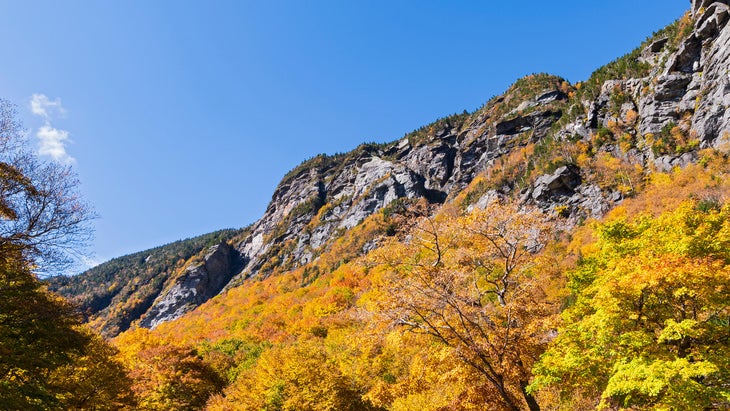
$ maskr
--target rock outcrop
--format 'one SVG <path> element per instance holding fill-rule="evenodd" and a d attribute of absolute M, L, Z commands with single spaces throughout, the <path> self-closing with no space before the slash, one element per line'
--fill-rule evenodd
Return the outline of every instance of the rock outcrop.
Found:
<path fill-rule="evenodd" d="M 615 156 L 620 156 L 644 167 L 651 165 L 660 170 L 686 165 L 695 158 L 692 153 L 653 150 L 650 143 L 677 126 L 691 139 L 697 135 L 698 147 L 730 148 L 730 31 L 727 26 L 730 19 L 727 2 L 694 1 L 691 31 L 653 39 L 638 55 L 638 60 L 650 68 L 645 77 L 609 79 L 603 82 L 595 99 L 582 102 L 582 107 L 572 111 L 586 111 L 555 130 L 553 125 L 565 116 L 569 97 L 558 77 L 539 76 L 518 81 L 511 89 L 471 115 L 460 115 L 439 121 L 394 143 L 382 145 L 365 145 L 346 155 L 317 157 L 294 170 L 278 187 L 264 216 L 254 224 L 250 235 L 235 245 L 246 263 L 234 284 L 253 276 L 268 275 L 265 263 L 275 255 L 280 263 L 291 269 L 313 260 L 337 232 L 353 227 L 397 198 L 424 198 L 433 203 L 448 201 L 470 183 L 476 175 L 492 167 L 499 158 L 522 146 L 549 138 L 579 138 L 588 143 L 601 130 L 616 124 L 626 125 L 629 115 L 636 118 L 627 128 L 631 139 L 640 142 L 637 148 L 622 153 L 617 144 L 607 144 L 599 149 Z M 562 206 L 575 220 L 600 215 L 624 197 L 621 192 L 602 189 L 599 185 L 583 182 L 580 168 L 567 164 L 554 173 L 540 177 L 521 193 L 523 201 L 535 203 L 546 209 Z M 513 187 L 499 188 L 500 195 L 511 191 Z"/>
<path fill-rule="evenodd" d="M 656 55 L 656 59 L 666 59 L 666 64 L 657 66 L 652 76 L 655 83 L 654 92 L 645 94 L 639 98 L 639 111 L 642 120 L 639 131 L 644 134 L 661 132 L 662 127 L 671 122 L 678 123 L 692 119 L 688 127 L 701 139 L 703 147 L 722 147 L 730 143 L 730 92 L 730 74 L 728 70 L 730 63 L 730 32 L 727 28 L 730 14 L 727 1 L 695 1 L 693 5 L 694 29 L 680 44 L 677 51 L 672 53 L 665 51 Z"/>
<path fill-rule="evenodd" d="M 201 262 L 191 265 L 179 276 L 175 279 L 171 287 L 158 298 L 140 322 L 141 327 L 154 328 L 162 322 L 171 321 L 178 318 L 202 304 L 220 292 L 235 273 L 240 263 L 237 252 L 225 242 L 220 243 L 209 248 Z"/>
<path fill-rule="evenodd" d="M 569 197 L 575 193 L 575 189 L 581 184 L 581 178 L 578 167 L 571 165 L 559 167 L 553 174 L 543 175 L 536 180 L 530 193 L 530 197 L 536 201 L 544 201 L 554 199 L 561 197 Z"/>
<path fill-rule="evenodd" d="M 336 233 L 354 227 L 366 218 L 399 198 L 423 198 L 432 203 L 442 203 L 462 189 L 494 160 L 518 145 L 522 145 L 542 139 L 561 115 L 560 105 L 568 97 L 556 88 L 563 80 L 557 77 L 543 76 L 546 87 L 524 99 L 521 106 L 505 114 L 494 116 L 493 107 L 487 107 L 471 116 L 461 115 L 437 122 L 427 131 L 413 133 L 398 141 L 383 145 L 364 145 L 349 153 L 332 157 L 320 156 L 306 162 L 289 174 L 277 188 L 263 217 L 252 226 L 251 234 L 235 246 L 245 260 L 245 265 L 232 285 L 252 276 L 267 275 L 265 263 L 276 253 L 277 260 L 291 268 L 311 262 Z"/>

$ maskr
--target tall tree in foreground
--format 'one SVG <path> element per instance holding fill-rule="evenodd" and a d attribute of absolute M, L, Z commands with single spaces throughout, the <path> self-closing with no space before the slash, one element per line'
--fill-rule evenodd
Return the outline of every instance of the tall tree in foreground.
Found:
<path fill-rule="evenodd" d="M 565 323 L 537 366 L 534 388 L 552 394 L 562 409 L 588 409 L 676 410 L 725 409 L 730 407 L 730 248 L 730 206 L 711 201 L 690 201 L 655 218 L 645 216 L 634 221 L 618 218 L 598 226 L 598 241 L 585 249 L 578 268 L 569 274 L 569 283 L 577 302 L 564 313 Z"/>
<path fill-rule="evenodd" d="M 459 359 L 478 372 L 488 388 L 483 400 L 493 409 L 519 410 L 523 409 L 540 410 L 537 400 L 526 390 L 530 378 L 532 365 L 542 352 L 547 340 L 547 321 L 559 309 L 548 296 L 559 276 L 553 265 L 537 254 L 546 243 L 553 229 L 539 210 L 522 211 L 494 202 L 482 210 L 478 209 L 462 217 L 439 216 L 425 221 L 405 244 L 392 243 L 375 252 L 372 258 L 380 272 L 376 278 L 379 306 L 389 321 L 415 332 L 429 335 L 452 349 Z"/>
<path fill-rule="evenodd" d="M 69 169 L 52 164 L 42 164 L 30 153 L 24 150 L 21 127 L 14 117 L 15 111 L 10 103 L 0 99 L 0 410 L 116 410 L 132 404 L 131 392 L 123 370 L 112 358 L 113 352 L 109 346 L 83 329 L 73 309 L 67 302 L 45 290 L 34 274 L 66 266 L 69 261 L 67 252 L 84 241 L 90 233 L 84 223 L 92 216 L 76 195 L 76 182 Z"/>
<path fill-rule="evenodd" d="M 78 192 L 79 182 L 70 166 L 41 161 L 27 146 L 21 124 L 15 119 L 16 113 L 14 106 L 6 100 L 0 99 L 0 218 L 0 245 L 13 245 L 27 261 L 33 262 L 35 274 L 54 274 L 69 267 L 75 256 L 81 253 L 91 237 L 90 220 L 95 216 L 88 205 L 83 202 Z"/>

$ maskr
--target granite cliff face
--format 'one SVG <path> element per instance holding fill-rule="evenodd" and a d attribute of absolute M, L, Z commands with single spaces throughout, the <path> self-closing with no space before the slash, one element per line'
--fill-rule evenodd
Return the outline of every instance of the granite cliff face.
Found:
<path fill-rule="evenodd" d="M 727 1 L 694 0 L 689 15 L 652 37 L 639 49 L 599 70 L 581 85 L 571 85 L 558 76 L 534 75 L 521 79 L 501 95 L 493 98 L 476 112 L 454 115 L 437 121 L 389 144 L 364 144 L 349 153 L 311 158 L 290 172 L 279 184 L 263 217 L 234 239 L 211 249 L 202 261 L 191 265 L 169 283 L 150 309 L 142 317 L 141 326 L 152 327 L 183 315 L 222 291 L 254 278 L 264 278 L 277 270 L 297 268 L 317 258 L 336 238 L 397 199 L 423 199 L 434 206 L 454 199 L 477 177 L 495 171 L 512 154 L 528 146 L 551 147 L 550 142 L 590 145 L 595 154 L 612 157 L 645 170 L 668 170 L 697 160 L 697 150 L 708 147 L 730 152 L 730 9 Z M 520 181 L 508 180 L 481 191 L 470 203 L 477 207 L 496 197 L 537 205 L 547 211 L 561 214 L 569 227 L 587 217 L 599 217 L 625 197 L 627 191 L 600 182 L 595 176 L 600 172 L 566 154 L 564 163 L 542 169 L 542 174 Z M 360 252 L 366 252 L 378 243 L 374 238 Z"/>
<path fill-rule="evenodd" d="M 393 143 L 362 145 L 350 153 L 332 156 L 319 156 L 304 163 L 294 170 L 280 183 L 264 216 L 252 226 L 251 233 L 235 246 L 246 264 L 232 284 L 236 284 L 245 278 L 268 275 L 265 264 L 275 255 L 279 262 L 293 268 L 311 261 L 339 231 L 349 229 L 398 198 L 423 198 L 432 203 L 443 203 L 455 195 L 496 159 L 526 141 L 537 141 L 548 133 L 552 124 L 560 118 L 567 96 L 557 89 L 565 80 L 557 77 L 544 75 L 539 78 L 548 88 L 519 101 L 512 101 L 513 110 L 505 113 L 496 113 L 488 106 L 472 115 L 462 114 L 440 120 Z M 492 99 L 493 105 L 509 99 L 515 100 L 517 89 L 511 94 Z"/>
<path fill-rule="evenodd" d="M 209 248 L 200 262 L 192 262 L 174 281 L 170 289 L 162 292 L 158 298 L 140 321 L 140 326 L 147 328 L 154 328 L 160 323 L 176 319 L 200 305 L 217 294 L 227 283 L 240 264 L 238 255 L 227 242 L 222 242 Z"/>
<path fill-rule="evenodd" d="M 652 164 L 662 171 L 694 161 L 696 148 L 712 147 L 730 150 L 730 38 L 728 2 L 694 1 L 683 33 L 672 33 L 653 39 L 635 57 L 645 70 L 642 77 L 610 78 L 601 84 L 597 97 L 579 102 L 579 107 L 570 107 L 563 80 L 557 77 L 543 76 L 520 82 L 473 114 L 453 116 L 439 121 L 394 143 L 382 145 L 365 145 L 346 155 L 318 157 L 302 164 L 285 178 L 276 190 L 264 216 L 253 225 L 251 234 L 235 246 L 246 264 L 236 280 L 267 274 L 262 268 L 266 260 L 274 254 L 280 262 L 295 267 L 312 260 L 338 230 L 348 229 L 397 198 L 424 198 L 433 203 L 441 203 L 455 196 L 480 173 L 490 168 L 501 157 L 519 147 L 545 138 L 590 140 L 599 130 L 620 121 L 638 142 L 638 147 L 624 154 L 610 144 L 600 149 L 613 155 L 627 157 L 643 166 Z M 598 217 L 622 199 L 623 194 L 581 181 L 584 171 L 572 164 L 537 179 L 520 194 L 521 201 L 536 203 L 547 209 L 567 205 L 571 218 Z M 653 150 L 649 140 L 675 126 L 700 143 L 680 153 Z M 507 195 L 515 187 L 505 186 L 484 195 Z M 553 126 L 560 118 L 572 120 L 557 128 Z M 631 111 L 637 117 L 631 125 L 625 120 Z M 319 214 L 320 221 L 312 228 L 311 220 Z M 680 39 L 676 45 L 670 35 Z M 568 109 L 580 115 L 567 114 Z"/>

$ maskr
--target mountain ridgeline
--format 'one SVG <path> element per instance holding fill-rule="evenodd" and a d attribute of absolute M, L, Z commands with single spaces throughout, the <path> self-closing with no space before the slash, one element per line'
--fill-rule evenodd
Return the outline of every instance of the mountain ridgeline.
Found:
<path fill-rule="evenodd" d="M 535 207 L 560 218 L 565 228 L 574 227 L 589 218 L 599 218 L 616 205 L 641 191 L 646 175 L 688 165 L 700 161 L 699 150 L 710 148 L 730 152 L 730 18 L 727 2 L 695 1 L 689 14 L 651 36 L 639 48 L 595 71 L 587 81 L 574 84 L 554 75 L 536 74 L 524 77 L 476 111 L 444 117 L 388 144 L 364 144 L 347 153 L 315 156 L 293 169 L 280 181 L 263 216 L 246 229 L 222 231 L 115 259 L 72 278 L 55 277 L 48 281 L 50 289 L 77 303 L 92 325 L 111 338 L 135 324 L 148 329 L 182 317 L 215 296 L 251 282 L 273 277 L 316 262 L 319 257 L 348 241 L 332 265 L 337 266 L 374 250 L 383 240 L 403 229 L 393 217 L 398 208 L 409 209 L 418 203 L 431 210 L 450 203 L 466 209 L 482 207 L 496 197 Z M 377 225 L 362 229 L 364 220 L 380 214 Z M 320 272 L 306 271 L 311 282 Z"/>

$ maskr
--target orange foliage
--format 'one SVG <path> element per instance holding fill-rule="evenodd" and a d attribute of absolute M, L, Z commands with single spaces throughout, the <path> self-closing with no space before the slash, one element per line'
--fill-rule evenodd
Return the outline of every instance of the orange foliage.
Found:
<path fill-rule="evenodd" d="M 363 409 L 471 410 L 484 408 L 485 398 L 496 398 L 494 386 L 484 382 L 478 371 L 461 361 L 469 352 L 386 323 L 374 313 L 395 312 L 378 309 L 395 296 L 397 288 L 382 286 L 392 271 L 359 256 L 366 241 L 377 240 L 380 244 L 377 253 L 402 262 L 421 257 L 421 263 L 430 262 L 423 228 L 386 239 L 384 227 L 396 220 L 406 227 L 413 217 L 428 213 L 426 205 L 410 205 L 418 210 L 407 217 L 377 213 L 340 237 L 314 261 L 298 269 L 260 280 L 251 280 L 216 297 L 194 311 L 173 322 L 161 324 L 155 331 L 130 331 L 117 340 L 125 363 L 132 369 L 143 363 L 155 367 L 154 356 L 205 363 L 218 378 L 227 378 L 227 389 L 212 396 L 207 407 L 217 410 L 271 407 L 282 409 L 330 409 L 356 403 Z M 635 197 L 626 199 L 612 212 L 612 218 L 623 213 L 629 218 L 642 212 L 659 213 L 675 206 L 688 196 L 707 202 L 728 200 L 730 163 L 722 154 L 705 150 L 699 164 L 669 173 L 652 174 L 648 179 L 632 165 L 601 155 L 585 158 L 597 172 L 588 178 L 610 187 L 633 186 Z M 518 351 L 504 357 L 521 359 L 523 367 L 505 364 L 502 371 L 510 383 L 509 396 L 520 397 L 519 384 L 529 379 L 530 363 L 539 355 L 546 331 L 553 326 L 541 316 L 554 312 L 545 304 L 565 297 L 556 273 L 568 271 L 581 256 L 593 253 L 591 244 L 596 244 L 594 226 L 590 221 L 573 233 L 571 246 L 555 243 L 546 247 L 550 260 L 531 260 L 518 283 L 526 280 L 534 281 L 550 274 L 555 282 L 529 283 L 529 292 L 523 290 L 526 299 L 516 301 L 512 315 L 523 316 L 514 324 L 522 324 L 528 332 L 510 337 L 522 339 L 509 347 Z M 462 215 L 460 206 L 445 206 L 430 220 L 445 231 L 440 239 L 448 245 L 446 274 L 454 276 L 457 272 L 496 273 L 496 266 L 488 264 L 486 245 L 463 230 L 487 217 L 482 214 Z M 467 198 L 480 195 L 496 180 L 480 175 L 455 201 L 458 205 L 468 203 Z M 522 167 L 535 146 L 527 146 L 521 151 L 503 160 L 497 167 Z M 155 379 L 137 370 L 139 392 L 153 393 L 148 382 Z M 499 311 L 500 304 L 497 296 L 483 303 Z M 621 172 L 631 179 L 630 184 L 622 182 Z M 510 214 L 504 211 L 493 214 L 503 216 Z M 172 342 L 170 349 L 159 348 Z M 323 399 L 319 406 L 313 398 Z M 475 309 L 476 303 L 463 308 Z M 494 336 L 505 336 L 493 330 Z"/>

